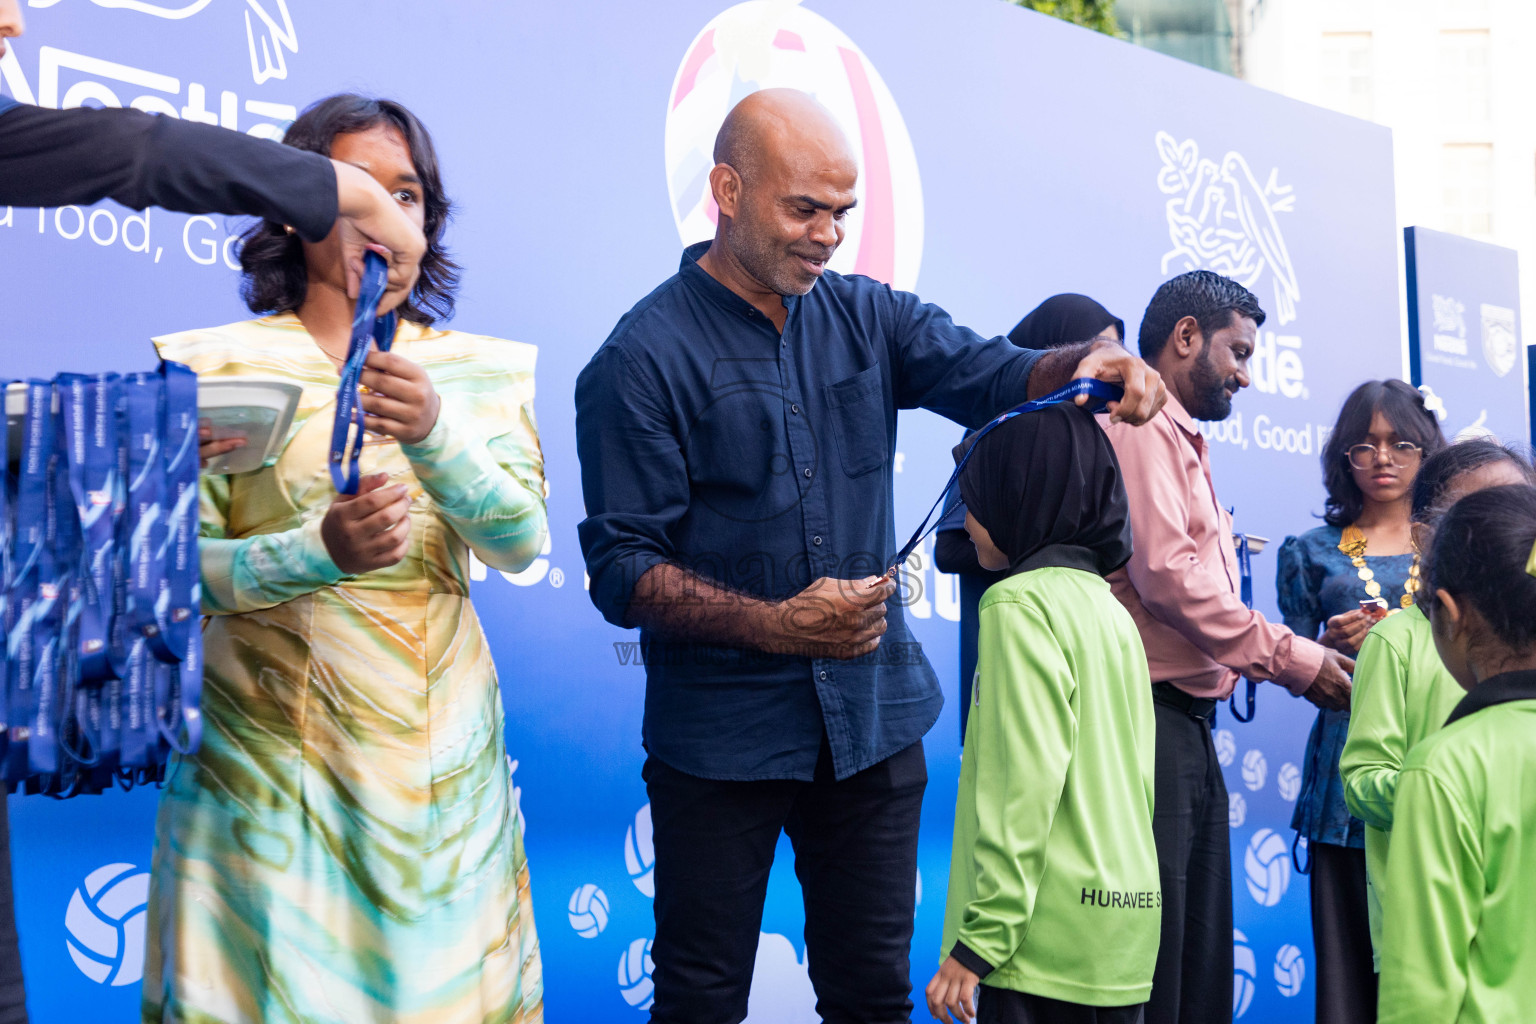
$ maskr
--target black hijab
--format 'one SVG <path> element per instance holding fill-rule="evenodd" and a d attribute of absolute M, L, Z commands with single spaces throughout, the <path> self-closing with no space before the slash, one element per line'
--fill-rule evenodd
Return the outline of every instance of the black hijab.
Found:
<path fill-rule="evenodd" d="M 1009 340 L 1019 348 L 1045 350 L 1084 342 L 1096 336 L 1108 326 L 1115 325 L 1123 342 L 1125 335 L 1124 324 L 1095 300 L 1081 294 L 1063 293 L 1048 298 L 1022 319 L 1008 334 Z"/>
<path fill-rule="evenodd" d="M 1009 574 L 1050 566 L 1077 568 L 1105 576 L 1127 563 L 1132 551 L 1127 497 L 1114 451 L 1092 414 L 1074 405 L 1061 404 L 1015 417 L 982 436 L 959 478 L 959 488 L 966 507 L 1010 561 Z M 957 463 L 971 442 L 967 440 L 953 450 Z"/>

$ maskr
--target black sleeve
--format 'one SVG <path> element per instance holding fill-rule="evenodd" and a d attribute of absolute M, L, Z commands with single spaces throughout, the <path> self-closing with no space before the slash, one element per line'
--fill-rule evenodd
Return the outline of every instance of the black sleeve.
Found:
<path fill-rule="evenodd" d="M 951 950 L 950 955 L 966 969 L 977 975 L 979 979 L 984 979 L 992 973 L 994 967 L 962 942 L 957 940 Z"/>
<path fill-rule="evenodd" d="M 107 196 L 135 210 L 154 205 L 178 212 L 252 215 L 290 225 L 307 241 L 318 241 L 328 234 L 337 217 L 336 174 L 328 158 L 212 125 L 179 120 L 130 109 L 51 109 L 22 104 L 0 110 L 0 205 L 51 206 L 92 203 Z"/>
<path fill-rule="evenodd" d="M 980 566 L 973 543 L 968 533 L 963 529 L 944 528 L 935 533 L 934 555 L 935 565 L 940 572 L 957 574 L 989 576 L 993 575 Z"/>

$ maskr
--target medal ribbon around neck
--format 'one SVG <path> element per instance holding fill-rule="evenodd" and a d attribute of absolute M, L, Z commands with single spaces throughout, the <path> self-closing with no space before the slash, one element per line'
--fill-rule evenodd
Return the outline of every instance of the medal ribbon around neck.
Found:
<path fill-rule="evenodd" d="M 1366 536 L 1358 526 L 1351 524 L 1342 531 L 1338 549 L 1347 556 L 1365 585 L 1365 590 L 1369 597 L 1383 603 L 1381 583 L 1376 580 L 1374 571 L 1368 567 L 1365 559 L 1368 543 Z M 1399 601 L 1400 608 L 1405 609 L 1414 605 L 1414 596 L 1421 587 L 1421 566 L 1419 553 L 1415 550 L 1407 579 L 1404 584 L 1404 592 Z"/>

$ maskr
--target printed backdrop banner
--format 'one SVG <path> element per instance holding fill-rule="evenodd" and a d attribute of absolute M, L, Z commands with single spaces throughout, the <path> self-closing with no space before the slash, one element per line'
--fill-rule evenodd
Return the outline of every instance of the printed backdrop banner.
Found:
<path fill-rule="evenodd" d="M 122 104 L 274 137 L 310 101 L 346 89 L 405 101 L 433 130 L 457 213 L 447 239 L 466 271 L 456 326 L 540 346 L 538 410 L 550 483 L 551 541 L 540 559 L 514 577 L 479 569 L 473 591 L 500 670 L 544 957 L 548 1018 L 559 1023 L 642 1020 L 651 997 L 652 847 L 639 744 L 643 681 L 634 634 L 605 625 L 587 598 L 575 528 L 583 513 L 573 433 L 573 380 L 621 314 L 676 269 L 682 245 L 710 235 L 713 212 L 705 183 L 713 134 L 732 102 L 763 85 L 810 89 L 839 117 L 860 159 L 860 204 L 833 267 L 912 288 L 985 334 L 1003 333 L 1046 295 L 1090 292 L 1135 329 L 1150 294 L 1168 276 L 1204 266 L 1251 285 L 1269 313 L 1254 361 L 1254 383 L 1227 422 L 1207 426 L 1221 495 L 1244 531 L 1278 539 L 1314 526 L 1322 503 L 1318 454 L 1342 397 L 1360 380 L 1397 371 L 1399 338 L 1390 136 L 1381 129 L 993 0 L 675 0 L 666 4 L 268 0 L 32 0 L 28 34 L 0 64 L 4 93 L 47 105 Z M 151 335 L 242 319 L 230 220 L 153 211 L 138 215 L 107 202 L 92 208 L 0 209 L 0 373 L 14 376 L 149 366 Z M 133 1020 L 139 984 L 155 793 L 141 791 L 59 803 L 35 797 L 11 801 L 17 905 L 35 1021 Z M 1292 873 L 1289 825 L 1312 708 L 1266 685 L 1252 725 L 1220 719 L 1216 741 L 1228 774 L 1237 930 L 1234 1005 L 1244 1022 L 1310 1020 L 1313 993 L 1306 882 Z M 951 699 L 927 743 L 931 780 L 924 809 L 912 975 L 919 994 L 937 964 L 959 756 L 956 704 L 958 587 L 932 570 L 928 545 L 907 567 L 912 623 Z M 770 884 L 750 1013 L 754 1024 L 815 1020 L 790 850 L 783 842 Z M 903 413 L 893 473 L 899 530 L 917 521 L 945 480 L 958 428 L 927 412 Z M 1258 606 L 1274 613 L 1274 546 L 1256 560 Z"/>
<path fill-rule="evenodd" d="M 1415 226 L 1404 229 L 1410 362 L 1415 384 L 1429 387 L 1441 401 L 1443 426 L 1448 436 L 1492 435 L 1507 443 L 1528 441 L 1526 362 L 1520 327 L 1518 257 L 1516 250 Z"/>

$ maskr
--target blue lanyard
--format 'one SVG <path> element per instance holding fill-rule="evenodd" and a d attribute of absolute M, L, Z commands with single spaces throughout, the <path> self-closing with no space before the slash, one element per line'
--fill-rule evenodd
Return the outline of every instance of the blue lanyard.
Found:
<path fill-rule="evenodd" d="M 157 675 L 155 724 L 169 749 L 184 754 L 197 750 L 201 731 L 199 708 L 202 677 L 201 640 L 198 617 L 200 609 L 200 579 L 197 546 L 198 524 L 197 374 L 180 363 L 164 361 L 159 370 L 164 390 L 162 430 L 165 441 L 164 475 L 168 506 L 164 555 L 158 560 L 166 576 L 165 641 L 175 660 Z"/>
<path fill-rule="evenodd" d="M 159 728 L 156 715 L 156 702 L 169 696 L 156 674 L 156 667 L 178 662 L 167 631 L 170 597 L 166 566 L 169 512 L 166 506 L 165 454 L 162 447 L 164 390 L 161 373 L 134 373 L 124 378 L 128 459 L 128 492 L 123 526 L 127 539 L 127 579 L 125 609 L 129 646 L 123 699 L 125 704 L 121 732 L 120 763 L 125 770 L 141 773 L 159 763 Z"/>
<path fill-rule="evenodd" d="M 60 438 L 56 433 L 54 453 L 49 461 L 44 492 L 44 545 L 37 562 L 39 598 L 33 620 L 33 699 L 28 751 L 29 770 L 35 774 L 52 774 L 58 770 L 58 739 L 55 722 L 59 712 L 59 672 L 67 611 L 72 594 L 72 576 L 67 542 L 60 544 L 61 533 L 65 532 L 57 474 L 61 456 L 57 449 Z M 53 411 L 54 428 L 58 429 L 57 409 Z"/>
<path fill-rule="evenodd" d="M 197 547 L 198 521 L 198 466 L 197 375 L 183 364 L 164 361 L 159 370 L 163 388 L 161 434 L 163 440 L 166 529 L 160 561 L 167 582 L 161 596 L 166 644 L 175 660 L 180 661 L 187 635 L 195 629 L 200 605 Z"/>
<path fill-rule="evenodd" d="M 1236 554 L 1239 565 L 1240 577 L 1240 596 L 1245 606 L 1251 609 L 1253 605 L 1253 578 L 1251 566 L 1251 556 L 1249 543 L 1247 535 L 1239 533 L 1235 537 Z"/>
<path fill-rule="evenodd" d="M 148 766 L 152 747 L 150 739 L 156 728 L 153 724 L 153 681 L 151 677 L 151 666 L 158 663 L 149 652 L 145 639 L 136 635 L 131 638 L 122 693 L 122 712 L 120 720 L 120 764 L 129 772 Z"/>
<path fill-rule="evenodd" d="M 21 469 L 0 488 L 0 617 L 4 630 L 4 660 L 0 683 L 0 773 L 8 784 L 61 797 L 100 790 L 117 779 L 131 784 L 159 779 L 169 751 L 195 751 L 200 739 L 201 643 L 197 546 L 197 427 L 195 374 L 185 366 L 165 361 L 155 374 L 61 374 L 55 382 L 29 381 Z"/>
<path fill-rule="evenodd" d="M 11 516 L 10 475 L 8 465 L 0 465 L 0 767 L 5 763 L 5 753 L 9 738 L 9 673 L 8 640 L 12 623 L 13 585 L 11 558 L 13 547 L 13 533 Z M 8 394 L 10 381 L 0 378 L 0 402 Z"/>
<path fill-rule="evenodd" d="M 1235 536 L 1236 552 L 1240 574 L 1240 595 L 1245 606 L 1251 609 L 1253 605 L 1253 578 L 1251 566 L 1251 553 L 1247 535 L 1239 532 Z M 1256 699 L 1257 685 L 1253 680 L 1244 676 L 1246 712 L 1239 712 L 1235 693 L 1229 697 L 1229 710 L 1233 718 L 1240 723 L 1250 723 L 1256 714 Z M 1236 515 L 1235 508 L 1228 512 Z"/>
<path fill-rule="evenodd" d="M 84 535 L 73 495 L 71 476 L 75 455 L 68 421 L 70 388 L 57 380 L 54 391 L 59 404 L 57 449 L 49 494 L 51 552 L 58 580 L 60 603 L 56 606 L 52 687 L 39 688 L 39 708 L 32 736 L 45 738 L 41 751 L 34 741 L 34 751 L 41 759 L 46 753 L 47 765 L 34 764 L 34 770 L 54 777 L 42 780 L 43 790 L 55 794 L 71 792 L 79 775 L 77 765 L 91 765 L 95 762 L 94 742 L 89 731 L 90 706 L 100 687 L 80 687 L 80 628 L 86 601 L 86 568 L 83 561 Z M 67 756 L 60 759 L 58 749 Z"/>
<path fill-rule="evenodd" d="M 976 449 L 976 442 L 990 431 L 1017 416 L 1074 400 L 1081 395 L 1089 396 L 1088 411 L 1097 411 L 1109 401 L 1115 401 L 1122 397 L 1123 389 L 1115 385 L 1089 378 L 1079 378 L 1041 398 L 1021 404 L 995 417 L 967 439 L 969 446 L 955 468 L 939 496 L 909 540 L 892 560 L 885 576 L 892 578 L 925 537 L 929 535 L 959 502 L 950 505 L 935 519 L 934 514 L 944 503 L 952 488 L 956 485 L 965 466 Z"/>
<path fill-rule="evenodd" d="M 144 639 L 155 656 L 171 663 L 176 657 L 166 639 L 166 613 L 169 609 L 169 586 L 162 557 L 166 547 L 167 527 L 161 430 L 163 393 L 159 373 L 132 373 L 124 379 L 129 454 L 128 489 L 125 523 L 128 536 L 128 575 L 126 613 L 130 629 Z"/>
<path fill-rule="evenodd" d="M 381 256 L 371 251 L 365 254 L 365 264 L 352 326 L 347 358 L 341 370 L 329 458 L 329 470 L 334 484 L 339 494 L 356 494 L 360 481 L 360 459 L 365 433 L 365 415 L 358 391 L 361 373 L 372 345 L 376 343 L 381 351 L 388 351 L 394 338 L 398 316 L 392 311 L 381 317 L 374 316 L 388 284 L 387 264 Z"/>
<path fill-rule="evenodd" d="M 116 539 L 116 514 L 122 510 L 118 490 L 117 408 L 121 397 L 121 384 L 116 374 L 60 374 L 57 384 L 63 422 L 68 485 L 81 533 L 79 581 L 83 593 L 78 618 L 78 644 L 72 647 L 77 656 L 81 681 L 93 683 L 117 676 L 122 668 L 121 657 L 115 658 L 109 635 L 115 611 Z"/>
<path fill-rule="evenodd" d="M 47 635 L 38 620 L 50 615 L 53 598 L 45 598 L 42 577 L 51 575 L 51 560 L 46 551 L 47 494 L 55 439 L 51 384 L 32 379 L 27 382 L 27 408 L 17 486 L 12 587 L 7 636 L 8 742 L 5 779 L 20 780 L 28 776 L 30 735 L 35 715 L 38 652 L 38 641 Z"/>

